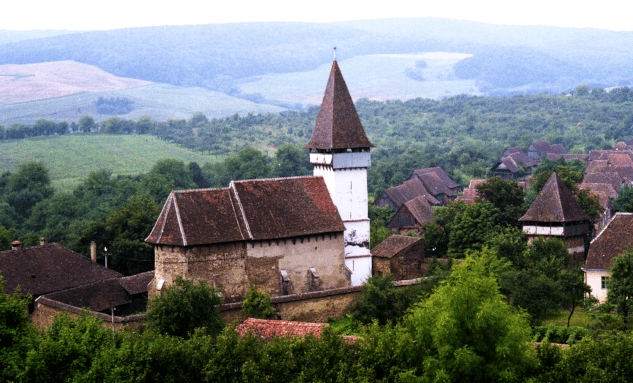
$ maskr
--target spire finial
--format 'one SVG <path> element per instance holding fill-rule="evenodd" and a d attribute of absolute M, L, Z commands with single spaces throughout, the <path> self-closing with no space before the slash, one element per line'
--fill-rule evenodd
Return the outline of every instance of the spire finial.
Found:
<path fill-rule="evenodd" d="M 333 47 L 334 53 L 334 61 L 336 61 L 336 46 Z"/>

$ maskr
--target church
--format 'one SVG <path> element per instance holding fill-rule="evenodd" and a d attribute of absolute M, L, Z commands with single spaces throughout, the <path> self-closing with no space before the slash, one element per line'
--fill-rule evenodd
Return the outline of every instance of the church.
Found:
<path fill-rule="evenodd" d="M 256 180 L 232 181 L 227 188 L 188 190 L 171 192 L 153 229 L 145 241 L 153 245 L 155 253 L 155 277 L 149 289 L 150 298 L 172 283 L 178 276 L 199 281 L 203 280 L 220 289 L 225 297 L 241 297 L 252 284 L 272 296 L 295 294 L 360 285 L 372 274 L 372 258 L 369 250 L 370 226 L 368 215 L 367 168 L 371 166 L 370 150 L 373 146 L 367 138 L 338 65 L 334 60 L 311 140 L 304 146 L 310 150 L 310 161 L 314 167 L 314 176 Z"/>

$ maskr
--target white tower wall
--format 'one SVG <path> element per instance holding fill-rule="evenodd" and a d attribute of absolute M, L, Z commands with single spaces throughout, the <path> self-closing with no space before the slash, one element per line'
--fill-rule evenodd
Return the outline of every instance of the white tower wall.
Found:
<path fill-rule="evenodd" d="M 372 267 L 371 254 L 369 249 L 370 233 L 370 222 L 368 214 L 367 169 L 370 165 L 370 152 L 328 153 L 310 153 L 310 159 L 314 167 L 314 175 L 323 177 L 327 186 L 328 190 L 346 228 L 344 235 L 345 239 L 345 249 L 346 265 L 352 272 L 352 286 L 361 285 L 372 273 Z"/>

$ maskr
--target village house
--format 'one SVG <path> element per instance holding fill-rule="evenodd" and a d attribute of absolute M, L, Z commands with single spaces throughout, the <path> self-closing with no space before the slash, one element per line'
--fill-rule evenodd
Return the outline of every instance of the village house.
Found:
<path fill-rule="evenodd" d="M 522 224 L 523 231 L 527 234 L 529 243 L 538 238 L 547 239 L 553 237 L 560 238 L 565 244 L 577 263 L 584 261 L 584 239 L 586 234 L 590 232 L 590 219 L 583 211 L 573 195 L 557 174 L 553 173 L 527 211 L 519 220 Z"/>
<path fill-rule="evenodd" d="M 455 200 L 457 195 L 461 190 L 458 184 L 448 177 L 448 175 L 439 167 L 419 169 L 415 169 L 408 180 L 419 179 L 428 193 L 443 204 L 441 205 L 446 205 Z"/>
<path fill-rule="evenodd" d="M 310 149 L 310 161 L 314 167 L 314 176 L 260 180 L 232 181 L 228 188 L 177 191 L 171 192 L 152 231 L 146 240 L 155 247 L 155 278 L 150 289 L 150 298 L 173 282 L 177 276 L 208 281 L 212 286 L 219 287 L 225 297 L 241 297 L 252 284 L 273 296 L 304 293 L 360 285 L 371 275 L 371 254 L 369 250 L 369 229 L 367 183 L 367 168 L 371 165 L 370 150 L 373 146 L 367 138 L 337 63 L 334 60 L 311 140 L 305 147 Z"/>
<path fill-rule="evenodd" d="M 376 199 L 372 205 L 378 207 L 389 207 L 391 210 L 396 211 L 402 207 L 405 203 L 414 199 L 417 197 L 424 197 L 433 207 L 442 204 L 428 192 L 418 177 L 405 181 L 405 182 L 397 186 L 387 189 Z"/>
<path fill-rule="evenodd" d="M 633 249 L 633 238 L 630 237 L 633 232 L 633 213 L 616 213 L 613 217 L 597 236 L 592 240 L 589 249 L 587 259 L 582 268 L 585 274 L 585 283 L 592 288 L 591 295 L 598 299 L 601 303 L 605 302 L 607 298 L 609 278 L 611 274 L 610 270 L 614 258 L 625 252 Z"/>
<path fill-rule="evenodd" d="M 422 226 L 425 223 L 433 221 L 432 213 L 433 209 L 425 197 L 417 197 L 403 204 L 396 212 L 390 221 L 387 225 L 388 229 L 401 233 L 412 231 L 422 234 L 423 233 Z"/>
<path fill-rule="evenodd" d="M 12 250 L 0 252 L 0 272 L 5 282 L 4 291 L 8 294 L 13 294 L 14 290 L 19 286 L 21 294 L 30 294 L 34 300 L 40 296 L 94 283 L 120 278 L 122 275 L 114 270 L 108 269 L 73 251 L 55 243 L 46 244 L 43 238 L 40 246 L 23 247 L 21 242 L 17 241 L 13 242 Z M 36 303 L 32 302 L 29 308 L 29 312 L 34 312 Z"/>
<path fill-rule="evenodd" d="M 374 275 L 387 275 L 391 274 L 395 280 L 407 280 L 421 277 L 424 273 L 428 265 L 424 255 L 424 240 L 419 237 L 415 237 L 400 235 L 393 235 L 388 238 L 372 249 Z"/>
<path fill-rule="evenodd" d="M 542 155 L 546 155 L 550 153 L 561 154 L 567 154 L 567 152 L 562 145 L 558 144 L 552 145 L 548 144 L 547 141 L 538 141 L 530 144 L 527 150 L 527 156 L 532 159 L 539 161 Z"/>

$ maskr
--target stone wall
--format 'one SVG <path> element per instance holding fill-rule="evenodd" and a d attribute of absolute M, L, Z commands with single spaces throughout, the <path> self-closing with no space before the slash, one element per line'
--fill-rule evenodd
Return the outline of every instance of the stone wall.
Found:
<path fill-rule="evenodd" d="M 276 310 L 278 315 L 281 320 L 292 320 L 315 323 L 326 323 L 329 318 L 338 319 L 342 318 L 350 312 L 352 306 L 358 297 L 363 286 L 355 286 L 344 288 L 283 296 L 273 297 L 272 303 Z M 222 317 L 225 323 L 229 324 L 236 320 L 241 323 L 248 318 L 241 311 L 242 305 L 241 301 L 236 303 L 224 304 L 219 307 Z M 397 287 L 403 287 L 419 283 L 418 278 L 413 280 L 395 281 L 394 284 Z"/>
<path fill-rule="evenodd" d="M 256 285 L 260 290 L 272 296 L 282 294 L 281 283 L 281 270 L 286 270 L 290 280 L 287 293 L 292 294 L 318 290 L 348 287 L 350 283 L 346 272 L 343 243 L 343 233 L 327 234 L 265 241 L 228 243 L 186 247 L 170 246 L 155 246 L 155 278 L 149 294 L 151 299 L 157 292 L 156 284 L 163 280 L 163 286 L 170 286 L 177 276 L 195 280 L 206 280 L 211 286 L 220 288 L 225 297 L 242 297 L 251 285 Z M 315 279 L 309 271 L 313 267 L 319 277 Z"/>
<path fill-rule="evenodd" d="M 40 329 L 49 327 L 53 322 L 55 316 L 62 315 L 68 315 L 72 318 L 76 318 L 84 313 L 88 312 L 103 321 L 103 327 L 110 329 L 112 326 L 112 316 L 97 312 L 84 310 L 80 308 L 48 299 L 40 296 L 35 303 L 35 309 L 30 316 L 33 323 Z M 141 326 L 144 319 L 144 315 L 135 315 L 124 317 L 114 316 L 114 326 L 117 331 L 121 331 L 125 329 L 133 329 Z"/>

